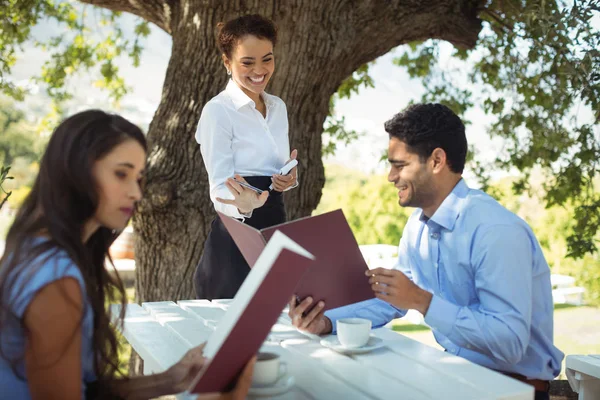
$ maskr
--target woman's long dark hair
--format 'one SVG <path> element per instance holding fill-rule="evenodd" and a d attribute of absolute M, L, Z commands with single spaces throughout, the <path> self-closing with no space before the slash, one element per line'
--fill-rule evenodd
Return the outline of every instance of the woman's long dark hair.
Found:
<path fill-rule="evenodd" d="M 84 280 L 87 297 L 93 311 L 93 345 L 96 375 L 101 387 L 108 388 L 102 383 L 114 377 L 118 370 L 118 341 L 111 326 L 106 304 L 114 302 L 124 305 L 126 301 L 124 288 L 121 279 L 112 277 L 105 268 L 105 259 L 109 259 L 108 248 L 119 234 L 105 227 L 100 228 L 83 244 L 82 239 L 84 224 L 95 214 L 99 198 L 92 170 L 94 163 L 106 155 L 118 145 L 128 140 L 135 140 L 146 150 L 146 139 L 139 128 L 122 117 L 97 110 L 89 110 L 74 115 L 62 122 L 53 133 L 41 161 L 39 172 L 32 189 L 19 210 L 7 236 L 5 252 L 0 261 L 0 336 L 8 317 L 16 318 L 9 306 L 11 293 L 17 293 L 45 263 L 40 258 L 45 260 L 61 252 L 65 252 L 79 269 Z M 24 358 L 8 360 L 16 372 L 16 364 Z M 31 241 L 42 234 L 50 240 Z M 5 350 L 0 348 L 0 356 L 7 359 Z M 121 307 L 120 323 L 122 323 L 125 307 Z"/>

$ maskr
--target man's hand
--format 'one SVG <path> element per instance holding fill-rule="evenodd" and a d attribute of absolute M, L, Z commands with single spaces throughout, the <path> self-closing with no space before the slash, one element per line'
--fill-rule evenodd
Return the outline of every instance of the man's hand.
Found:
<path fill-rule="evenodd" d="M 319 335 L 324 334 L 331 333 L 332 329 L 332 322 L 323 314 L 324 304 L 321 300 L 307 315 L 303 315 L 313 302 L 313 298 L 309 297 L 305 298 L 301 303 L 297 304 L 296 296 L 294 294 L 289 303 L 289 315 L 294 326 L 300 330 L 313 334 Z"/>
<path fill-rule="evenodd" d="M 432 298 L 432 294 L 420 288 L 408 278 L 400 271 L 381 268 L 377 268 L 372 270 L 368 270 L 364 273 L 370 277 L 369 282 L 376 297 L 400 309 L 417 309 L 421 314 L 426 315 L 428 309 Z"/>

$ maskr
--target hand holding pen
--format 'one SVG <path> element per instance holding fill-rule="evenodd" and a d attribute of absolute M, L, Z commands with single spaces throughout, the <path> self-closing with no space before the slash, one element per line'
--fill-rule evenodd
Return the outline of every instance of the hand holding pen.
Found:
<path fill-rule="evenodd" d="M 226 186 L 235 198 L 233 200 L 216 197 L 216 200 L 222 203 L 236 206 L 241 214 L 247 214 L 254 210 L 254 209 L 262 207 L 266 201 L 269 195 L 269 191 L 263 191 L 259 194 L 260 189 L 255 188 L 247 183 L 240 175 L 236 174 L 233 178 L 228 178 L 225 183 Z"/>

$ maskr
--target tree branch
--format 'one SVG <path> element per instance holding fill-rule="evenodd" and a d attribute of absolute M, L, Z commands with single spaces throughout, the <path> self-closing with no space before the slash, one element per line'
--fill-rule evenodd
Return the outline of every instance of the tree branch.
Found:
<path fill-rule="evenodd" d="M 360 6 L 351 6 L 348 1 L 337 1 L 345 5 L 334 9 L 328 5 L 336 2 L 327 2 L 325 7 L 330 8 L 327 28 L 319 30 L 319 26 L 313 27 L 311 31 L 312 43 L 332 43 L 335 49 L 329 56 L 342 77 L 347 77 L 362 65 L 386 53 L 396 46 L 412 42 L 424 41 L 431 38 L 445 40 L 460 48 L 472 48 L 476 45 L 482 25 L 477 13 L 480 0 L 431 0 L 415 2 L 409 2 L 401 0 L 373 0 L 358 2 Z M 332 81 L 333 92 L 341 82 Z M 292 20 L 287 24 L 294 25 Z M 328 36 L 321 35 L 324 31 Z"/>
<path fill-rule="evenodd" d="M 500 16 L 494 11 L 487 8 L 484 8 L 480 10 L 482 14 L 486 14 L 490 17 L 501 26 L 511 32 L 515 32 L 514 31 L 513 27 L 503 20 L 501 16 Z"/>
<path fill-rule="evenodd" d="M 127 12 L 138 16 L 154 24 L 169 34 L 171 34 L 171 6 L 169 0 L 79 0 L 80 2 L 108 9 L 112 11 Z"/>

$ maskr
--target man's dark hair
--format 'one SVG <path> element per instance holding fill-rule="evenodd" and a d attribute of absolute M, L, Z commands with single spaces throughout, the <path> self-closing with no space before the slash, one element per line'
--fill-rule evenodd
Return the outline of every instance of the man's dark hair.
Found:
<path fill-rule="evenodd" d="M 421 162 L 425 161 L 432 153 L 434 149 L 440 148 L 445 151 L 449 168 L 456 173 L 463 173 L 467 152 L 467 143 L 464 125 L 461 120 L 454 112 L 443 104 L 413 104 L 383 124 L 390 136 L 398 139 L 405 143 L 411 152 L 419 155 Z"/>

